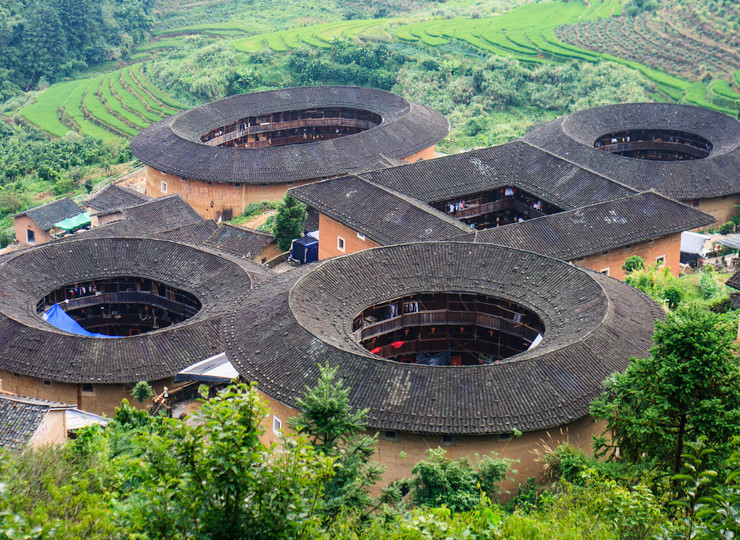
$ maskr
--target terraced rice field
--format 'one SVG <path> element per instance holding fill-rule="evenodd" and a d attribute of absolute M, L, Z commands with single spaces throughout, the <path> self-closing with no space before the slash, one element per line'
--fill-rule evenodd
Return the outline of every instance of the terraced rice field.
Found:
<path fill-rule="evenodd" d="M 740 68 L 740 51 L 714 41 L 707 37 L 701 38 L 675 23 L 675 14 L 664 9 L 656 15 L 643 15 L 632 18 L 597 19 L 559 27 L 554 31 L 560 40 L 578 47 L 632 62 L 670 76 L 649 77 L 659 83 L 659 89 L 670 98 L 676 99 L 676 93 L 665 87 L 679 88 L 674 79 L 694 82 L 681 85 L 683 93 L 679 98 L 689 103 L 710 107 L 732 114 L 740 102 L 740 82 L 734 76 Z M 709 87 L 701 82 L 713 78 Z"/>
<path fill-rule="evenodd" d="M 377 34 L 388 24 L 389 19 L 371 19 L 363 20 L 339 21 L 263 34 L 235 41 L 231 44 L 238 50 L 245 52 L 257 52 L 266 47 L 276 52 L 283 52 L 305 45 L 316 48 L 330 48 L 332 40 L 342 38 L 352 38 Z"/>
<path fill-rule="evenodd" d="M 140 63 L 99 77 L 55 84 L 39 95 L 35 103 L 22 108 L 21 114 L 26 120 L 55 136 L 62 136 L 72 131 L 100 139 L 130 138 L 153 123 L 185 109 L 183 105 L 176 102 L 151 83 L 142 72 Z"/>

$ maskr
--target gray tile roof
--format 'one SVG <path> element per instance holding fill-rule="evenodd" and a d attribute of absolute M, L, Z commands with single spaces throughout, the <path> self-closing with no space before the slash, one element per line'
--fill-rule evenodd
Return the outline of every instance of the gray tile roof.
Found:
<path fill-rule="evenodd" d="M 54 224 L 67 218 L 77 216 L 85 211 L 67 196 L 56 201 L 39 206 L 14 215 L 14 217 L 25 215 L 32 219 L 43 231 L 48 231 L 52 228 Z"/>
<path fill-rule="evenodd" d="M 601 107 L 580 111 L 543 125 L 524 137 L 527 142 L 591 171 L 630 186 L 639 191 L 655 190 L 669 197 L 680 200 L 717 197 L 740 193 L 740 122 L 730 116 L 704 108 L 684 105 L 653 103 L 636 103 Z M 641 129 L 669 129 L 682 131 L 702 136 L 714 145 L 708 158 L 684 161 L 655 161 L 625 157 L 595 149 L 593 145 L 600 136 L 614 132 Z"/>
<path fill-rule="evenodd" d="M 82 233 L 87 238 L 98 238 L 120 236 L 147 237 L 159 233 L 203 222 L 203 220 L 195 211 L 179 194 L 168 196 L 150 200 L 137 205 L 121 209 L 124 219 L 101 226 Z"/>
<path fill-rule="evenodd" d="M 255 257 L 276 239 L 269 233 L 248 228 L 235 226 L 228 224 L 224 224 L 213 231 L 210 237 L 202 243 L 207 246 L 226 252 L 239 257 Z"/>
<path fill-rule="evenodd" d="M 290 193 L 302 202 L 314 208 L 323 214 L 347 226 L 379 244 L 384 245 L 414 241 L 435 240 L 469 236 L 472 242 L 473 233 L 469 227 L 422 202 L 413 198 L 355 176 L 347 176 L 342 178 L 313 183 L 291 189 Z"/>
<path fill-rule="evenodd" d="M 375 89 L 343 86 L 318 86 L 285 89 L 234 96 L 198 107 L 156 123 L 140 133 L 131 142 L 131 150 L 142 162 L 161 171 L 188 178 L 217 182 L 261 184 L 321 178 L 355 172 L 364 165 L 373 167 L 381 155 L 391 159 L 399 159 L 432 146 L 447 135 L 450 124 L 440 113 L 387 92 Z M 259 149 L 234 148 L 209 146 L 200 141 L 201 136 L 215 128 L 248 116 L 316 107 L 339 107 L 365 109 L 383 117 L 381 124 L 362 133 L 329 140 Z"/>
<path fill-rule="evenodd" d="M 647 192 L 573 210 L 478 232 L 475 242 L 484 242 L 510 246 L 531 251 L 569 261 L 590 255 L 708 225 L 716 221 L 712 217 L 654 192 Z"/>
<path fill-rule="evenodd" d="M 25 450 L 32 436 L 43 422 L 48 412 L 53 409 L 62 409 L 73 408 L 73 406 L 49 401 L 24 397 L 0 391 L 0 448 L 18 451 Z"/>
<path fill-rule="evenodd" d="M 418 241 L 468 238 L 480 242 L 505 244 L 569 260 L 660 237 L 713 223 L 715 218 L 653 192 L 640 194 L 631 188 L 593 173 L 521 141 L 508 144 L 367 173 L 358 177 L 346 176 L 293 188 L 290 192 L 305 204 L 382 245 Z M 458 221 L 425 204 L 512 185 L 565 210 L 561 213 L 476 233 Z"/>
<path fill-rule="evenodd" d="M 227 357 L 244 378 L 256 382 L 263 393 L 296 408 L 296 399 L 317 382 L 320 365 L 329 362 L 350 389 L 351 406 L 369 409 L 368 426 L 374 429 L 422 433 L 472 435 L 529 431 L 561 425 L 587 416 L 590 402 L 602 392 L 601 382 L 611 373 L 625 369 L 631 356 L 644 356 L 652 343 L 653 322 L 664 315 L 660 307 L 639 291 L 613 279 L 548 257 L 491 244 L 447 243 L 418 243 L 371 249 L 279 275 L 237 299 L 222 326 Z M 489 366 L 438 367 L 398 363 L 375 356 L 354 341 L 351 324 L 356 315 L 373 304 L 412 294 L 437 291 L 473 292 L 508 299 L 535 311 L 545 323 L 545 337 L 538 346 L 501 362 Z"/>
<path fill-rule="evenodd" d="M 0 365 L 0 369 L 45 380 L 75 383 L 126 383 L 170 377 L 185 367 L 222 351 L 219 333 L 220 321 L 230 299 L 271 275 L 269 271 L 249 261 L 237 261 L 208 250 L 170 241 L 140 238 L 88 238 L 81 234 L 75 241 L 49 243 L 20 252 L 0 264 Z M 65 285 L 82 281 L 122 276 L 133 276 L 153 279 L 192 293 L 200 300 L 202 307 L 196 315 L 176 325 L 136 336 L 114 339 L 93 338 L 68 334 L 49 325 L 36 313 L 36 304 L 47 293 Z"/>
<path fill-rule="evenodd" d="M 94 196 L 84 201 L 84 205 L 97 211 L 101 214 L 113 212 L 128 207 L 137 205 L 152 199 L 148 196 L 130 188 L 114 184 L 110 184 Z"/>
<path fill-rule="evenodd" d="M 366 179 L 429 203 L 442 201 L 479 192 L 511 186 L 524 190 L 548 202 L 566 210 L 634 194 L 635 190 L 573 164 L 519 140 L 507 144 L 361 174 Z"/>

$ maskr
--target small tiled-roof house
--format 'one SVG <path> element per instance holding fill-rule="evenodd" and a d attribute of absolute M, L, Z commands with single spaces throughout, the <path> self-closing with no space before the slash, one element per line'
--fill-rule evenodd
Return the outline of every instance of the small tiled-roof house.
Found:
<path fill-rule="evenodd" d="M 205 245 L 236 256 L 252 260 L 263 265 L 280 254 L 274 235 L 254 229 L 225 224 L 216 230 L 204 244 Z"/>
<path fill-rule="evenodd" d="M 39 245 L 51 240 L 51 234 L 54 224 L 66 219 L 82 214 L 84 210 L 69 198 L 65 198 L 13 215 L 15 219 L 16 238 L 18 242 L 30 245 Z"/>
<path fill-rule="evenodd" d="M 31 448 L 35 448 L 47 444 L 56 444 L 65 442 L 67 429 L 65 418 L 65 412 L 74 406 L 50 401 L 25 397 L 8 392 L 0 391 L 0 448 L 21 451 Z"/>
<path fill-rule="evenodd" d="M 92 197 L 86 200 L 84 204 L 91 217 L 91 226 L 95 227 L 123 219 L 122 209 L 138 205 L 151 200 L 151 198 L 133 189 L 122 186 L 111 184 Z"/>

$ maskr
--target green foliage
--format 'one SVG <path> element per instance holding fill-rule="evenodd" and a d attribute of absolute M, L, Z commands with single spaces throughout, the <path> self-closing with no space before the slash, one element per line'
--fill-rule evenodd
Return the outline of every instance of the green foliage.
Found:
<path fill-rule="evenodd" d="M 634 359 L 623 374 L 616 374 L 604 381 L 605 392 L 591 404 L 591 416 L 606 421 L 609 439 L 601 438 L 594 442 L 603 454 L 620 458 L 632 463 L 641 462 L 660 471 L 680 472 L 685 443 L 704 435 L 720 461 L 728 456 L 728 444 L 733 435 L 740 433 L 740 368 L 734 354 L 734 325 L 728 318 L 695 306 L 687 306 L 668 314 L 663 322 L 657 322 L 653 345 L 648 358 Z"/>
<path fill-rule="evenodd" d="M 143 40 L 151 22 L 149 15 L 153 3 L 149 0 L 58 0 L 31 0 L 24 2 L 5 2 L 0 15 L 0 50 L 4 51 L 0 59 L 0 88 L 12 93 L 12 86 L 26 88 L 36 87 L 42 80 L 54 82 L 90 66 L 98 65 L 108 60 L 128 57 L 137 43 Z"/>
<path fill-rule="evenodd" d="M 303 224 L 307 217 L 306 207 L 296 199 L 286 193 L 283 203 L 278 209 L 273 228 L 273 234 L 276 239 L 278 247 L 283 253 L 290 248 L 292 240 L 299 238 L 303 235 Z"/>
<path fill-rule="evenodd" d="M 303 397 L 296 401 L 301 413 L 290 421 L 290 425 L 299 433 L 304 433 L 309 436 L 311 443 L 319 454 L 334 459 L 335 475 L 325 482 L 325 502 L 324 511 L 327 515 L 336 516 L 343 510 L 366 511 L 374 502 L 368 491 L 379 479 L 385 468 L 372 460 L 378 436 L 365 436 L 367 410 L 352 411 L 349 402 L 349 389 L 344 387 L 343 381 L 336 378 L 337 367 L 331 368 L 328 364 L 321 367 L 321 373 L 315 388 L 307 389 Z"/>
<path fill-rule="evenodd" d="M 147 400 L 154 396 L 154 391 L 151 385 L 146 381 L 139 381 L 132 390 L 131 395 L 133 397 L 140 403 L 142 403 Z"/>
<path fill-rule="evenodd" d="M 505 478 L 510 468 L 511 460 L 488 456 L 480 457 L 475 465 L 471 465 L 469 458 L 462 458 L 453 461 L 446 458 L 446 451 L 442 448 L 427 450 L 429 458 L 415 465 L 412 471 L 413 476 L 410 481 L 412 499 L 416 504 L 431 507 L 445 506 L 454 512 L 469 511 L 476 507 L 482 496 L 492 497 L 498 493 L 498 483 Z"/>
<path fill-rule="evenodd" d="M 653 264 L 646 268 L 631 271 L 625 278 L 626 283 L 642 291 L 655 300 L 664 304 L 670 309 L 676 309 L 680 304 L 684 297 L 684 292 L 679 283 L 678 278 L 672 275 L 669 267 Z"/>
<path fill-rule="evenodd" d="M 707 265 L 702 267 L 699 283 L 699 290 L 703 299 L 707 300 L 711 300 L 717 297 L 721 293 L 721 288 L 717 281 L 713 267 Z"/>
<path fill-rule="evenodd" d="M 172 419 L 163 419 L 158 429 L 135 436 L 131 458 L 124 464 L 128 489 L 124 489 L 118 511 L 122 524 L 151 538 L 293 538 L 303 535 L 312 522 L 314 513 L 320 506 L 323 482 L 332 474 L 332 459 L 317 454 L 304 436 L 285 441 L 282 450 L 267 447 L 258 440 L 264 431 L 261 425 L 266 413 L 254 387 L 238 385 L 229 387 L 203 403 L 191 424 Z"/>
<path fill-rule="evenodd" d="M 622 264 L 622 269 L 628 274 L 636 270 L 641 270 L 645 268 L 645 263 L 643 258 L 637 255 L 633 255 L 626 259 L 623 265 Z"/>

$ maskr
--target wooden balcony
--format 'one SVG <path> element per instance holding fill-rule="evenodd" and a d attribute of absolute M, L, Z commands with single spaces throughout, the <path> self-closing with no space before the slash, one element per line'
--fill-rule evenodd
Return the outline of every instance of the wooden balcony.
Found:
<path fill-rule="evenodd" d="M 216 137 L 205 140 L 206 144 L 213 146 L 220 146 L 230 141 L 246 136 L 292 129 L 310 128 L 317 127 L 346 127 L 367 130 L 378 125 L 371 121 L 348 118 L 335 117 L 333 118 L 310 118 L 291 121 L 266 123 L 239 128 Z"/>
<path fill-rule="evenodd" d="M 201 308 L 157 295 L 151 292 L 141 291 L 127 291 L 125 292 L 105 293 L 71 299 L 67 302 L 60 302 L 59 304 L 65 312 L 85 308 L 110 304 L 142 304 L 157 308 L 189 318 L 194 316 Z"/>
<path fill-rule="evenodd" d="M 355 339 L 359 342 L 363 342 L 368 339 L 400 330 L 410 327 L 433 326 L 476 326 L 486 329 L 502 332 L 520 337 L 530 342 L 534 340 L 540 331 L 521 322 L 495 315 L 478 312 L 470 312 L 443 310 L 435 310 L 403 314 L 392 318 L 376 322 L 364 321 L 362 326 L 354 332 Z"/>
<path fill-rule="evenodd" d="M 611 153 L 642 151 L 648 152 L 657 150 L 672 153 L 688 154 L 697 158 L 706 158 L 709 154 L 708 150 L 680 142 L 656 141 L 632 141 L 630 142 L 622 142 L 603 145 L 596 149 Z"/>

